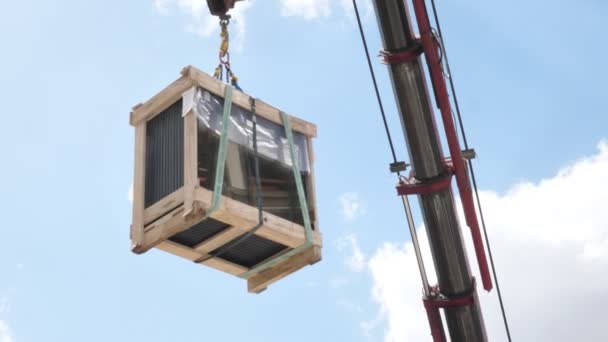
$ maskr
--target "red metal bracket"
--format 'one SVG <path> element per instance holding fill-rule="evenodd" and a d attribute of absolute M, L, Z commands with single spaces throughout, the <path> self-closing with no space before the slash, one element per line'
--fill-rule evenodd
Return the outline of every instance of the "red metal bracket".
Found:
<path fill-rule="evenodd" d="M 422 44 L 435 94 L 440 111 L 457 183 L 465 216 L 466 223 L 470 229 L 484 289 L 490 291 L 493 286 L 477 216 L 471 187 L 458 138 L 452 112 L 440 56 L 438 42 L 432 31 L 430 20 L 424 0 L 412 0 L 413 6 L 421 37 L 420 40 Z"/>
<path fill-rule="evenodd" d="M 432 336 L 434 342 L 446 342 L 446 338 L 441 319 L 440 309 L 473 305 L 475 303 L 476 295 L 475 297 L 476 283 L 475 278 L 473 278 L 471 289 L 463 296 L 452 298 L 439 298 L 438 294 L 433 297 L 426 297 L 422 299 L 428 316 Z"/>
<path fill-rule="evenodd" d="M 380 56 L 382 57 L 384 64 L 392 64 L 404 62 L 410 62 L 418 58 L 423 52 L 423 47 L 418 41 L 413 47 L 407 50 L 398 52 L 393 52 L 384 50 L 380 52 Z"/>
<path fill-rule="evenodd" d="M 447 175 L 429 182 L 409 183 L 401 182 L 397 187 L 397 191 L 398 195 L 402 196 L 407 195 L 417 195 L 428 194 L 436 192 L 450 188 L 453 174 L 451 172 Z"/>

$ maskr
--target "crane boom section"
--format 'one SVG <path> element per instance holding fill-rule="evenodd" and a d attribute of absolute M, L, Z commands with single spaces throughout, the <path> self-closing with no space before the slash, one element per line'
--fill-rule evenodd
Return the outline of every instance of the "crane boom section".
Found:
<path fill-rule="evenodd" d="M 457 170 L 446 162 L 441 148 L 440 139 L 432 108 L 434 104 L 427 84 L 420 54 L 426 51 L 423 42 L 415 36 L 410 14 L 405 1 L 385 0 L 374 0 L 375 8 L 389 69 L 394 93 L 398 106 L 401 121 L 415 179 L 425 185 L 426 189 L 421 188 L 409 194 L 418 194 L 425 226 L 427 230 L 441 295 L 446 301 L 440 307 L 445 309 L 448 330 L 452 341 L 483 342 L 487 340 L 485 328 L 482 315 L 468 262 L 450 183 L 443 180 L 452 177 Z M 424 298 L 431 323 L 431 328 L 435 341 L 445 341 L 437 314 L 432 311 L 434 298 Z M 456 158 L 460 158 L 460 146 L 451 146 L 450 152 L 457 148 L 458 154 Z M 433 94 L 437 94 L 437 83 L 432 82 Z M 419 11 L 415 11 L 418 16 L 426 14 Z M 408 194 L 405 188 L 400 194 Z M 451 124 L 444 120 L 443 126 Z M 449 305 L 456 302 L 463 305 Z M 460 300 L 465 297 L 472 300 Z"/>

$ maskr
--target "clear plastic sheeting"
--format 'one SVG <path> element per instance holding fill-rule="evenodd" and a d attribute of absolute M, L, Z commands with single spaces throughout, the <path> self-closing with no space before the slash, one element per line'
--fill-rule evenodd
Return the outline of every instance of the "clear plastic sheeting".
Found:
<path fill-rule="evenodd" d="M 293 166 L 290 154 L 289 147 L 283 126 L 257 115 L 257 137 L 258 151 L 260 155 L 281 163 L 290 168 Z M 195 103 L 194 108 L 198 117 L 199 124 L 209 129 L 217 134 L 221 134 L 222 116 L 224 100 L 199 87 L 195 95 Z M 253 150 L 253 130 L 252 113 L 233 104 L 228 129 L 228 139 L 237 144 Z M 306 136 L 298 132 L 293 132 L 295 153 L 300 170 L 307 174 L 310 170 Z"/>

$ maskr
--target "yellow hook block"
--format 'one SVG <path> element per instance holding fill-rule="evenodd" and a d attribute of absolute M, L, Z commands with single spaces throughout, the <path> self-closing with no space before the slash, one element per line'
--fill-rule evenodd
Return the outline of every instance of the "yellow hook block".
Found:
<path fill-rule="evenodd" d="M 220 35 L 221 39 L 222 39 L 220 47 L 220 51 L 222 55 L 224 55 L 228 53 L 229 47 L 229 34 L 227 29 L 227 25 L 223 24 L 222 25 L 222 29 Z"/>

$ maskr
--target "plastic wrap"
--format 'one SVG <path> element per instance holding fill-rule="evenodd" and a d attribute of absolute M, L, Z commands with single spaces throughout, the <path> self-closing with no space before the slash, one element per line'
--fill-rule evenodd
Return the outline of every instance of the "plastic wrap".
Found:
<path fill-rule="evenodd" d="M 261 117 L 257 116 L 257 138 L 258 150 L 260 155 L 281 163 L 289 167 L 293 166 L 287 140 L 283 126 Z M 194 108 L 199 119 L 199 124 L 219 135 L 221 131 L 221 125 L 224 100 L 199 87 L 196 93 Z M 233 104 L 228 131 L 228 139 L 237 144 L 253 150 L 253 130 L 252 113 Z M 293 132 L 297 162 L 301 172 L 308 173 L 310 170 L 306 136 L 298 132 Z"/>

